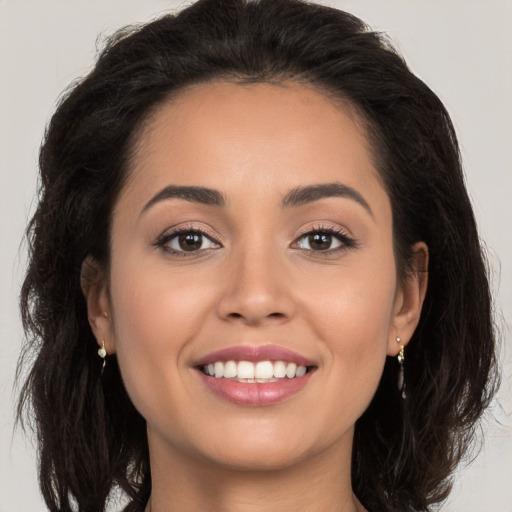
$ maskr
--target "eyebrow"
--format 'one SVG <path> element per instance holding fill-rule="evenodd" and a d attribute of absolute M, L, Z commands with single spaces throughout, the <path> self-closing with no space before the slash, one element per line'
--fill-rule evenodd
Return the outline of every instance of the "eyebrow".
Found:
<path fill-rule="evenodd" d="M 358 203 L 366 209 L 369 214 L 373 217 L 373 213 L 368 203 L 360 193 L 354 189 L 338 182 L 328 183 L 296 188 L 289 192 L 284 198 L 282 202 L 282 208 L 292 208 L 296 207 L 325 198 L 336 197 L 348 198 Z"/>
<path fill-rule="evenodd" d="M 143 213 L 155 204 L 161 201 L 174 198 L 216 207 L 225 207 L 226 201 L 222 193 L 216 190 L 204 187 L 196 186 L 183 186 L 169 185 L 163 189 L 154 196 L 146 203 L 141 212 L 141 215 Z"/>
<path fill-rule="evenodd" d="M 373 213 L 368 203 L 358 191 L 346 185 L 337 182 L 299 187 L 292 190 L 283 198 L 281 205 L 282 209 L 295 208 L 324 198 L 337 197 L 348 198 L 360 204 L 373 218 Z M 160 191 L 148 201 L 142 209 L 141 214 L 158 202 L 169 199 L 180 199 L 210 206 L 223 207 L 226 205 L 227 201 L 224 195 L 219 191 L 205 187 L 199 186 L 185 186 L 169 185 Z"/>

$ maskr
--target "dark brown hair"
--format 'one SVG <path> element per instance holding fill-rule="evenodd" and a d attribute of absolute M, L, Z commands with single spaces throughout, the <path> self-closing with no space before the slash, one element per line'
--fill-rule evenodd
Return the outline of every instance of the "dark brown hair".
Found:
<path fill-rule="evenodd" d="M 83 512 L 103 511 L 113 488 L 120 488 L 131 500 L 126 511 L 142 511 L 152 490 L 145 422 L 133 406 L 123 386 L 116 358 L 112 355 L 103 376 L 95 339 L 88 324 L 86 306 L 80 285 L 80 267 L 86 255 L 108 265 L 111 212 L 126 177 L 131 151 L 144 120 L 163 102 L 188 86 L 213 80 L 278 83 L 298 80 L 354 106 L 365 123 L 375 163 L 392 202 L 396 263 L 402 274 L 410 269 L 412 244 L 422 239 L 430 251 L 429 283 L 420 323 L 408 347 L 405 371 L 407 398 L 403 401 L 396 387 L 398 365 L 389 357 L 375 397 L 356 425 L 352 471 L 353 489 L 368 510 L 394 511 L 406 508 L 427 510 L 447 497 L 450 487 L 450 475 L 474 438 L 475 425 L 495 391 L 495 339 L 486 271 L 472 209 L 465 188 L 456 136 L 446 110 L 435 94 L 414 75 L 382 34 L 371 31 L 362 21 L 342 11 L 297 0 L 201 0 L 175 15 L 168 14 L 146 25 L 123 29 L 109 40 L 91 73 L 65 94 L 49 124 L 41 150 L 39 203 L 27 231 L 30 254 L 29 265 L 21 295 L 21 307 L 27 340 L 20 366 L 30 364 L 30 373 L 22 388 L 18 411 L 20 419 L 26 411 L 38 434 L 40 487 L 50 511 L 72 511 L 74 504 Z"/>

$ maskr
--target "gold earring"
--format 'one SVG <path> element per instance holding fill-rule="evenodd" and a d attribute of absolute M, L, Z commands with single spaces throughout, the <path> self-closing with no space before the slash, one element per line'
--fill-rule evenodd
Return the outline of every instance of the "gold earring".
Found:
<path fill-rule="evenodd" d="M 401 393 L 402 400 L 406 398 L 405 384 L 404 375 L 404 359 L 405 361 L 404 350 L 405 348 L 401 341 L 400 337 L 396 338 L 397 343 L 399 343 L 401 347 L 400 351 L 397 357 L 399 365 L 398 379 L 397 382 L 398 388 Z"/>

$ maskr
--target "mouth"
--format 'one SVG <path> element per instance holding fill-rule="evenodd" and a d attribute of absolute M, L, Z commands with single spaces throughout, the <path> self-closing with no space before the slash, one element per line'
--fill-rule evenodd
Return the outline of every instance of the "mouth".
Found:
<path fill-rule="evenodd" d="M 294 379 L 303 377 L 308 373 L 312 372 L 316 367 L 313 365 L 306 366 L 297 364 L 293 362 L 264 360 L 255 362 L 242 360 L 240 361 L 231 360 L 227 361 L 216 361 L 212 363 L 202 365 L 198 368 L 204 375 L 218 379 L 229 379 L 235 382 L 248 383 L 252 384 L 257 383 L 267 383 L 278 382 L 282 379 Z"/>
<path fill-rule="evenodd" d="M 194 366 L 201 380 L 211 392 L 223 399 L 238 405 L 261 406 L 275 404 L 291 397 L 304 388 L 317 368 L 313 362 L 293 352 L 281 347 L 267 345 L 256 347 L 236 347 L 219 351 L 208 355 Z"/>

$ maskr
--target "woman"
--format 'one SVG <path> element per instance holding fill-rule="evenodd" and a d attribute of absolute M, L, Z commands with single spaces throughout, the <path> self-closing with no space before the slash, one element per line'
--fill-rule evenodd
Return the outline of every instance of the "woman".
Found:
<path fill-rule="evenodd" d="M 131 498 L 127 511 L 206 510 L 426 510 L 448 496 L 451 473 L 471 442 L 474 426 L 493 393 L 494 340 L 486 275 L 471 207 L 463 183 L 457 143 L 448 115 L 437 97 L 406 66 L 384 39 L 344 12 L 291 0 L 249 2 L 200 1 L 181 12 L 113 37 L 91 74 L 68 94 L 53 117 L 41 153 L 42 196 L 29 230 L 33 250 L 22 294 L 23 321 L 38 354 L 22 394 L 19 411 L 29 399 L 36 413 L 40 443 L 40 484 L 49 510 L 103 510 L 114 486 L 120 487 Z"/>

